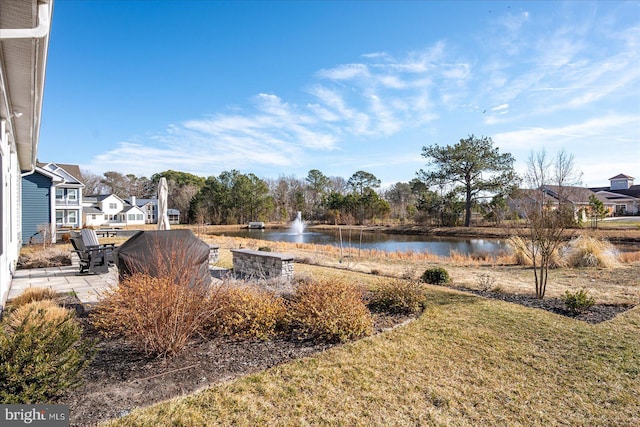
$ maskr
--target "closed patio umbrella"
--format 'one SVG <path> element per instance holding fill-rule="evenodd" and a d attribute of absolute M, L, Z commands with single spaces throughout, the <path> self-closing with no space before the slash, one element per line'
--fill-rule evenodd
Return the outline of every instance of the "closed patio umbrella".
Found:
<path fill-rule="evenodd" d="M 158 230 L 169 230 L 170 226 L 167 212 L 168 206 L 167 207 L 168 193 L 168 187 L 167 183 L 166 178 L 162 177 L 159 182 L 158 187 Z"/>

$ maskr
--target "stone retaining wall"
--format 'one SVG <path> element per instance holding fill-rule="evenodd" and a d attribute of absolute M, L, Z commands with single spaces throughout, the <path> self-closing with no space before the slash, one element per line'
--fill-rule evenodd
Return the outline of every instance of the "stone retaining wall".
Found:
<path fill-rule="evenodd" d="M 233 263 L 233 269 L 236 274 L 259 278 L 269 278 L 282 277 L 288 280 L 293 279 L 294 271 L 294 256 L 292 255 L 270 252 L 245 249 L 232 249 Z"/>

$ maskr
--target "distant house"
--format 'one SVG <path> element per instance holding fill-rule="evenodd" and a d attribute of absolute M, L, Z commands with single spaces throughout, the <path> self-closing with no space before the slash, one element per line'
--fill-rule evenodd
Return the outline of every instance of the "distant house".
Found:
<path fill-rule="evenodd" d="M 82 189 L 84 185 L 81 180 L 80 168 L 76 165 L 67 165 L 52 163 L 37 163 L 33 172 L 22 177 L 22 220 L 23 244 L 41 242 L 45 239 L 49 242 L 55 242 L 57 231 L 62 228 L 80 228 L 82 218 Z"/>
<path fill-rule="evenodd" d="M 179 224 L 180 222 L 180 211 L 176 209 L 167 209 L 167 214 L 169 222 L 169 224 Z"/>
<path fill-rule="evenodd" d="M 145 212 L 145 224 L 156 224 L 158 220 L 158 202 L 157 198 L 145 199 L 139 199 L 134 196 L 130 196 L 132 197 L 124 200 L 130 204 L 137 206 Z"/>
<path fill-rule="evenodd" d="M 589 189 L 595 193 L 603 202 L 612 215 L 636 215 L 640 213 L 640 185 L 634 185 L 634 177 L 623 174 L 619 174 L 609 179 L 610 183 L 610 187 L 593 187 Z"/>
<path fill-rule="evenodd" d="M 136 206 L 133 206 L 114 194 L 110 195 L 103 195 L 87 196 L 84 198 L 83 211 L 83 221 L 85 226 L 97 226 L 101 227 L 142 225 L 145 224 L 145 211 Z"/>

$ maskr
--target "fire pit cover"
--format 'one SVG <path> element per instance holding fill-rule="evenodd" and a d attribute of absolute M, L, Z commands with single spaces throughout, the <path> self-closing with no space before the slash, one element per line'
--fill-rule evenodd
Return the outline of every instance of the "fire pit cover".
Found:
<path fill-rule="evenodd" d="M 171 277 L 177 282 L 188 281 L 189 284 L 203 283 L 209 285 L 211 278 L 209 267 L 209 246 L 197 237 L 189 230 L 168 230 L 164 231 L 141 231 L 134 235 L 115 250 L 115 261 L 119 270 L 119 281 L 135 273 L 143 273 L 155 277 Z"/>

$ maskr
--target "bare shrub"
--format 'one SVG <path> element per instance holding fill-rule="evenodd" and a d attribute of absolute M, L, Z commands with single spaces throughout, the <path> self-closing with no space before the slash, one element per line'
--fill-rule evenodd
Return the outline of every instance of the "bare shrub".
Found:
<path fill-rule="evenodd" d="M 477 280 L 478 286 L 480 290 L 487 291 L 492 289 L 496 281 L 495 277 L 489 273 L 482 273 L 478 275 Z"/>
<path fill-rule="evenodd" d="M 276 334 L 276 329 L 284 320 L 286 311 L 283 299 L 274 295 L 273 293 L 262 290 L 249 285 L 241 286 L 235 286 L 221 285 L 214 302 L 215 306 L 219 309 L 217 315 L 211 319 L 209 327 L 212 331 L 226 335 L 243 338 L 267 339 Z"/>
<path fill-rule="evenodd" d="M 122 335 L 148 354 L 163 356 L 174 355 L 184 348 L 190 339 L 200 332 L 216 312 L 217 308 L 210 300 L 212 296 L 209 287 L 202 284 L 189 284 L 189 280 L 176 283 L 172 277 L 154 277 L 141 273 L 130 275 L 116 287 L 108 290 L 91 315 L 92 323 L 107 337 Z"/>
<path fill-rule="evenodd" d="M 420 312 L 423 309 L 425 301 L 425 292 L 424 288 L 418 281 L 410 280 L 402 280 L 396 279 L 380 284 L 372 290 L 369 306 L 372 310 L 389 312 L 395 314 L 411 314 Z"/>
<path fill-rule="evenodd" d="M 56 297 L 56 293 L 52 289 L 48 288 L 26 288 L 19 296 L 10 301 L 12 307 L 17 308 L 24 305 L 34 301 L 50 300 L 54 300 Z"/>
<path fill-rule="evenodd" d="M 301 283 L 297 288 L 289 307 L 289 321 L 294 333 L 302 337 L 331 342 L 343 342 L 371 334 L 373 330 L 373 321 L 370 313 L 363 301 L 362 294 L 356 287 L 340 279 L 322 279 L 316 281 Z"/>

